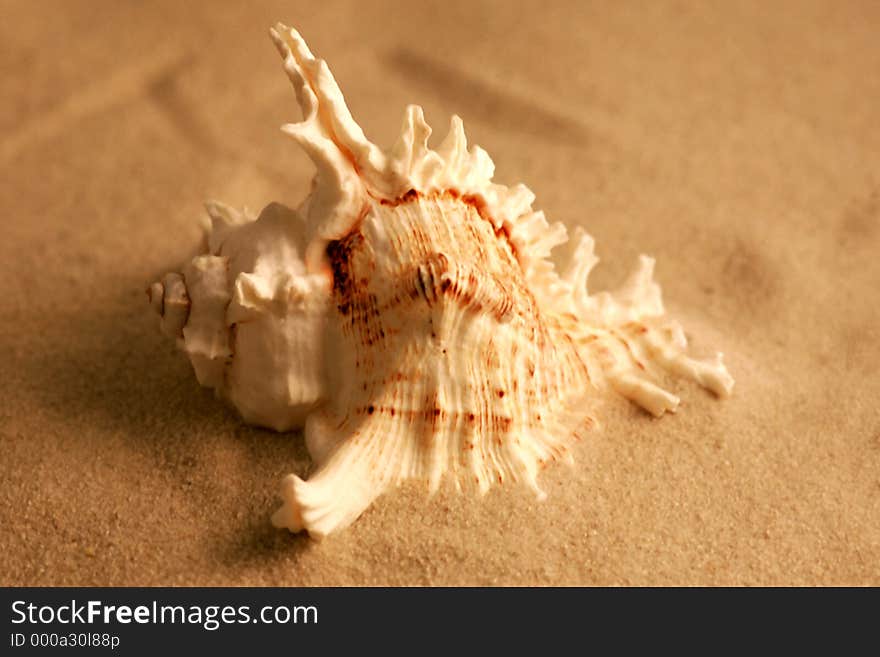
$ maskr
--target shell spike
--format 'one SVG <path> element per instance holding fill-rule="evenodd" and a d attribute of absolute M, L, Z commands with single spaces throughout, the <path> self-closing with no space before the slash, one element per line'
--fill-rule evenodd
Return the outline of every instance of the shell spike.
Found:
<path fill-rule="evenodd" d="M 599 259 L 595 254 L 595 246 L 594 239 L 579 226 L 573 230 L 572 240 L 573 248 L 562 274 L 563 279 L 575 286 L 582 284 L 585 294 L 589 276 L 594 267 L 598 264 Z"/>
<path fill-rule="evenodd" d="M 465 133 L 462 119 L 457 115 L 453 115 L 450 120 L 450 128 L 448 133 L 436 151 L 440 157 L 446 164 L 446 174 L 448 179 L 453 179 L 460 168 L 462 160 L 467 156 L 467 139 Z"/>
<path fill-rule="evenodd" d="M 274 42 L 284 57 L 292 48 L 300 60 L 313 60 L 314 56 L 305 41 L 297 30 L 278 21 L 276 25 L 269 30 Z"/>
<path fill-rule="evenodd" d="M 588 315 L 595 302 L 590 298 L 588 287 L 590 273 L 598 263 L 599 259 L 594 252 L 594 239 L 579 226 L 574 228 L 572 237 L 567 244 L 563 245 L 564 253 L 559 257 L 563 265 L 560 272 L 560 281 L 559 286 L 562 291 L 562 304 L 575 314 Z"/>
<path fill-rule="evenodd" d="M 208 250 L 214 255 L 218 255 L 226 236 L 237 227 L 253 221 L 253 217 L 248 213 L 247 209 L 240 211 L 219 201 L 209 200 L 204 205 L 208 218 L 204 224 L 206 232 Z"/>
<path fill-rule="evenodd" d="M 375 451 L 377 436 L 372 436 L 367 440 L 357 443 L 350 441 L 341 444 L 308 480 L 304 481 L 295 475 L 288 475 L 283 479 L 280 493 L 284 503 L 271 518 L 275 527 L 285 527 L 294 532 L 305 529 L 313 538 L 322 538 L 332 532 L 350 525 L 385 489 L 389 481 L 377 467 L 385 464 L 376 461 Z"/>
<path fill-rule="evenodd" d="M 302 38 L 296 30 L 279 24 L 271 31 L 272 37 L 285 63 L 285 68 L 297 92 L 306 120 L 311 117 L 312 105 L 310 96 L 299 91 L 303 86 L 308 86 L 315 98 L 315 112 L 320 123 L 322 133 L 336 144 L 362 173 L 370 179 L 378 178 L 386 166 L 385 155 L 378 147 L 367 139 L 361 128 L 353 118 L 346 104 L 342 92 L 324 59 L 315 58 Z"/>
<path fill-rule="evenodd" d="M 204 203 L 205 209 L 212 221 L 228 225 L 234 225 L 246 223 L 248 219 L 244 213 L 224 203 L 214 200 L 209 200 Z"/>
<path fill-rule="evenodd" d="M 477 188 L 485 187 L 489 185 L 494 174 L 495 165 L 488 152 L 478 145 L 474 145 L 471 149 L 466 169 L 462 172 L 464 175 L 465 185 Z"/>
<path fill-rule="evenodd" d="M 411 175 L 412 170 L 425 156 L 428 152 L 427 143 L 432 131 L 430 127 L 425 120 L 422 108 L 416 105 L 408 105 L 405 112 L 400 134 L 395 144 L 392 148 L 389 160 L 389 164 L 395 172 L 402 176 Z"/>
<path fill-rule="evenodd" d="M 313 89 L 291 47 L 291 43 L 282 36 L 282 32 L 271 29 L 270 33 L 278 51 L 284 61 L 284 68 L 294 88 L 305 121 L 309 121 L 316 115 L 318 107 L 318 101 Z M 290 30 L 287 34 L 294 31 Z"/>
<path fill-rule="evenodd" d="M 664 311 L 660 287 L 653 279 L 655 259 L 645 255 L 640 255 L 637 266 L 624 283 L 614 294 L 619 303 L 632 307 L 641 317 L 654 317 L 663 315 Z"/>

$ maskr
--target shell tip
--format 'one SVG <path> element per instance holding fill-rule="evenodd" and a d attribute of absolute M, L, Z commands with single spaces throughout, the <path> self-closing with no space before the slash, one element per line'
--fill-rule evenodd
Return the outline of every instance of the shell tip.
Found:
<path fill-rule="evenodd" d="M 271 519 L 271 524 L 277 528 L 285 528 L 294 533 L 301 531 L 304 527 L 300 506 L 296 502 L 296 494 L 295 490 L 297 482 L 301 480 L 295 475 L 289 474 L 282 480 L 281 489 L 281 496 L 284 501 L 281 507 L 272 514 Z"/>

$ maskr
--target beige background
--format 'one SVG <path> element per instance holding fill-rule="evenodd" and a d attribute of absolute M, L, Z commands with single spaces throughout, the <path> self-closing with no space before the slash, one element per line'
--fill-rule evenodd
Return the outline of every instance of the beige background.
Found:
<path fill-rule="evenodd" d="M 5 2 L 0 30 L 0 227 L 0 584 L 880 584 L 880 39 L 880 5 L 873 2 L 382 3 L 368 2 Z M 380 499 L 353 527 L 319 544 L 269 527 L 280 475 L 308 467 L 301 436 L 250 429 L 196 383 L 187 362 L 159 333 L 142 291 L 156 276 L 179 265 L 198 242 L 202 199 L 212 197 L 258 209 L 271 200 L 296 204 L 308 190 L 312 166 L 277 126 L 300 115 L 266 31 L 278 18 L 297 26 L 332 67 L 359 122 L 376 143 L 393 141 L 406 103 L 419 103 L 442 137 L 452 112 L 462 115 L 470 138 L 491 152 L 501 183 L 527 182 L 550 219 L 587 226 L 603 259 L 595 283 L 617 283 L 642 251 L 654 255 L 668 308 L 683 321 L 697 351 L 723 350 L 738 387 L 723 403 L 691 385 L 676 386 L 683 399 L 680 413 L 657 421 L 620 400 L 608 399 L 600 413 L 604 429 L 576 449 L 576 466 L 551 467 L 541 478 L 550 499 L 538 504 L 526 489 L 494 488 L 482 501 L 445 491 L 431 499 L 407 486 Z"/>

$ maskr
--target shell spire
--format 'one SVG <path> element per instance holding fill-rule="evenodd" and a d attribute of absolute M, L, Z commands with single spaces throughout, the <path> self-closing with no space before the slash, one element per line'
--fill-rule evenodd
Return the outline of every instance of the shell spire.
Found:
<path fill-rule="evenodd" d="M 407 106 L 396 142 L 386 151 L 372 143 L 352 117 L 327 63 L 315 57 L 297 31 L 280 23 L 270 30 L 302 111 L 302 121 L 281 128 L 305 150 L 317 168 L 311 194 L 296 211 L 272 202 L 256 217 L 217 202 L 206 204 L 211 225 L 204 253 L 149 288 L 148 296 L 164 330 L 188 355 L 199 381 L 230 402 L 247 422 L 283 431 L 302 427 L 315 470 L 305 479 L 291 473 L 281 482 L 282 507 L 271 517 L 275 525 L 321 537 L 351 524 L 378 496 L 403 480 L 420 479 L 433 492 L 445 477 L 480 492 L 507 482 L 523 482 L 543 498 L 537 479 L 542 468 L 554 461 L 571 459 L 571 446 L 590 431 L 599 389 L 611 389 L 657 416 L 677 409 L 680 399 L 662 386 L 668 375 L 689 379 L 723 397 L 731 393 L 733 382 L 719 355 L 706 361 L 690 358 L 682 326 L 666 316 L 652 258 L 641 256 L 632 275 L 616 290 L 591 292 L 587 279 L 598 261 L 591 235 L 576 227 L 570 240 L 567 228 L 532 207 L 536 197 L 527 186 L 493 183 L 494 163 L 484 149 L 468 143 L 461 118 L 452 116 L 448 133 L 436 150 L 428 145 L 432 132 L 419 105 Z M 551 254 L 562 246 L 564 266 L 557 269 Z"/>

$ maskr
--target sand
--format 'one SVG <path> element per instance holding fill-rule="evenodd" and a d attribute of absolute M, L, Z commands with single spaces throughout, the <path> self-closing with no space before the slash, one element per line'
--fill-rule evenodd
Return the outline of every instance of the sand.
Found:
<path fill-rule="evenodd" d="M 0 202 L 0 526 L 0 583 L 10 585 L 124 585 L 685 584 L 880 585 L 880 40 L 880 8 L 872 2 L 564 3 L 306 3 L 95 2 L 6 2 L 0 33 Z M 549 498 L 540 504 L 526 488 L 497 487 L 481 500 L 445 490 L 431 498 L 409 485 L 384 496 L 349 529 L 318 543 L 270 527 L 280 476 L 309 467 L 301 436 L 249 428 L 195 381 L 188 363 L 161 334 L 147 308 L 144 287 L 190 254 L 200 239 L 201 202 L 208 197 L 258 209 L 273 199 L 294 205 L 307 193 L 312 165 L 277 128 L 300 115 L 266 31 L 278 19 L 294 24 L 331 65 L 358 120 L 374 142 L 391 143 L 407 103 L 420 103 L 441 136 L 452 112 L 463 116 L 470 139 L 490 151 L 501 183 L 527 182 L 550 219 L 587 227 L 603 260 L 594 280 L 600 286 L 618 283 L 641 252 L 654 255 L 668 310 L 683 322 L 698 354 L 721 349 L 737 382 L 733 397 L 721 402 L 693 385 L 672 383 L 683 401 L 679 414 L 656 420 L 619 399 L 607 398 L 599 412 L 603 428 L 577 447 L 574 466 L 555 465 L 541 477 Z"/>

